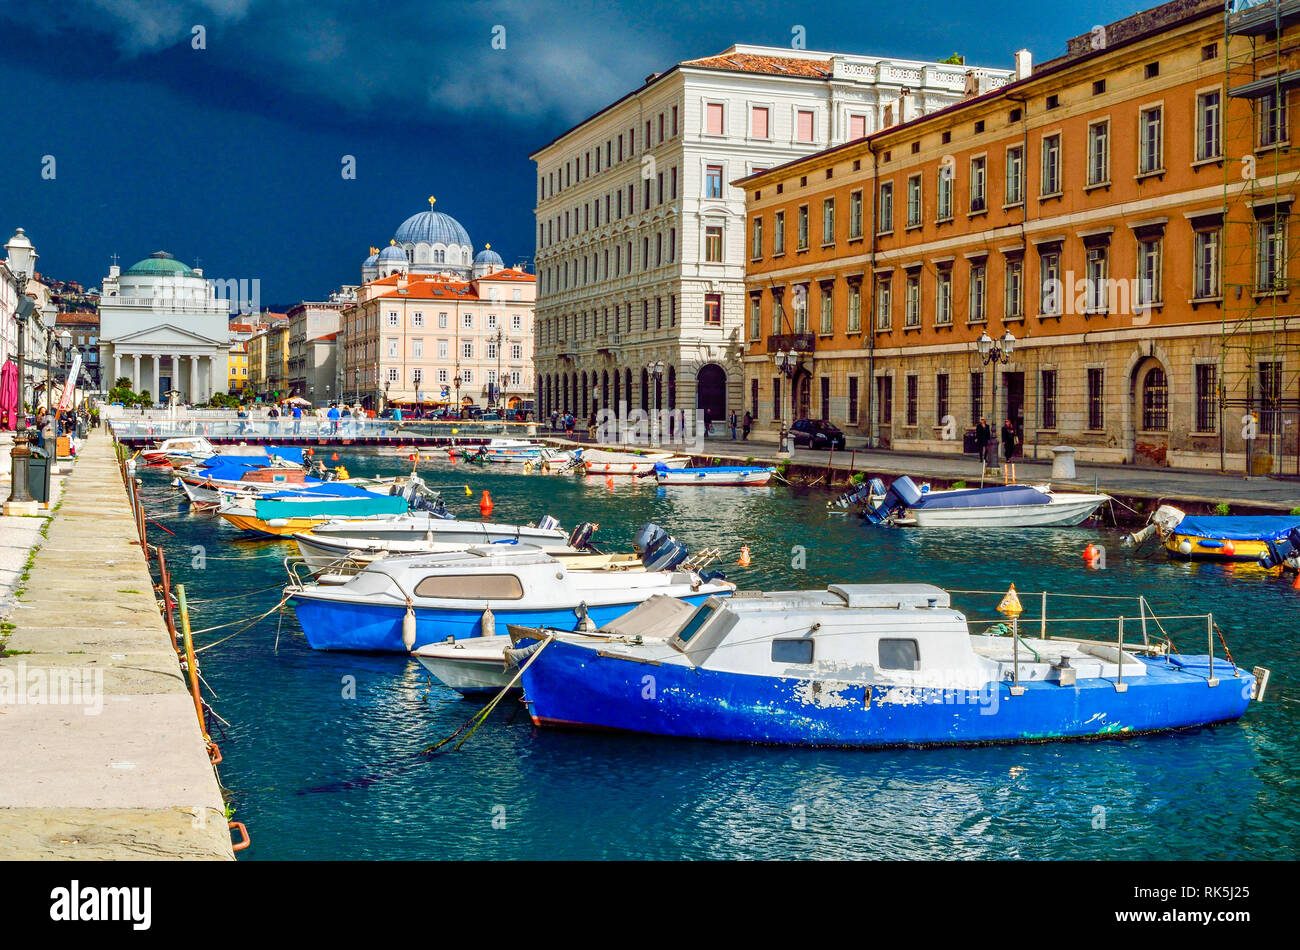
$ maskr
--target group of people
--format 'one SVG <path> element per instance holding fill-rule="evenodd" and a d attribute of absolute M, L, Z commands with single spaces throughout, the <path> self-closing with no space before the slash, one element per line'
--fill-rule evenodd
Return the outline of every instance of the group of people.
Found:
<path fill-rule="evenodd" d="M 978 454 L 985 465 L 991 465 L 996 460 L 991 456 L 990 448 L 993 444 L 993 433 L 991 427 L 986 418 L 981 416 L 975 430 L 975 438 Z M 1006 419 L 1000 431 L 1000 437 L 1002 445 L 1002 459 L 1010 459 L 1019 454 L 1018 449 L 1020 444 L 1018 431 L 1010 419 Z"/>
<path fill-rule="evenodd" d="M 739 417 L 736 410 L 732 409 L 729 418 L 729 426 L 731 434 L 731 440 L 736 442 L 737 434 L 737 428 L 740 427 L 742 435 L 742 440 L 748 440 L 751 429 L 753 425 L 753 418 L 751 414 L 748 410 L 744 413 L 743 418 Z"/>

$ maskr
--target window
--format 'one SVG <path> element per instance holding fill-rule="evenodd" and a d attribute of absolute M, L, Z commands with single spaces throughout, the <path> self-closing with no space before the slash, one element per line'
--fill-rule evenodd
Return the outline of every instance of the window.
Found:
<path fill-rule="evenodd" d="M 770 138 L 770 110 L 766 107 L 752 107 L 751 112 L 751 138 L 766 139 Z"/>
<path fill-rule="evenodd" d="M 490 360 L 497 358 L 497 345 L 495 341 L 488 340 L 485 345 L 485 358 Z"/>
<path fill-rule="evenodd" d="M 814 641 L 810 639 L 773 639 L 771 646 L 771 659 L 773 663 L 808 664 L 813 663 L 814 649 Z"/>
<path fill-rule="evenodd" d="M 412 370 L 412 381 L 413 385 L 418 386 L 421 384 L 423 377 L 423 370 L 417 367 Z"/>
<path fill-rule="evenodd" d="M 983 416 L 983 372 L 978 371 L 970 373 L 970 384 L 969 389 L 971 410 L 970 425 L 977 425 Z"/>
<path fill-rule="evenodd" d="M 417 312 L 412 314 L 412 326 L 415 328 L 424 328 L 424 317 L 423 313 Z"/>
<path fill-rule="evenodd" d="M 1147 64 L 1144 67 L 1144 78 L 1149 79 L 1156 78 L 1159 74 L 1159 62 L 1155 61 Z"/>
<path fill-rule="evenodd" d="M 706 108 L 705 134 L 718 135 L 724 134 L 724 106 L 720 103 L 707 103 Z M 622 138 L 620 135 L 619 144 L 619 158 L 622 159 Z"/>
<path fill-rule="evenodd" d="M 936 277 L 936 303 L 935 326 L 952 325 L 952 268 L 946 266 L 938 269 Z"/>
<path fill-rule="evenodd" d="M 824 282 L 821 286 L 820 301 L 820 323 L 819 332 L 823 335 L 831 335 L 833 331 L 833 285 Z"/>
<path fill-rule="evenodd" d="M 447 369 L 443 368 L 437 371 L 437 381 L 441 384 L 446 384 L 449 380 L 449 373 Z"/>
<path fill-rule="evenodd" d="M 1100 368 L 1088 368 L 1087 373 L 1088 397 L 1088 429 L 1092 431 L 1101 431 L 1104 427 L 1104 371 Z"/>
<path fill-rule="evenodd" d="M 419 359 L 423 358 L 423 339 L 412 339 L 412 357 L 415 359 Z"/>
<path fill-rule="evenodd" d="M 1055 109 L 1059 107 L 1059 94 L 1050 94 L 1045 97 L 1045 109 L 1050 110 Z"/>
<path fill-rule="evenodd" d="M 510 358 L 513 361 L 518 361 L 522 359 L 522 345 L 517 343 L 511 345 Z"/>
<path fill-rule="evenodd" d="M 850 122 L 850 129 L 849 136 L 850 140 L 860 139 L 866 136 L 866 117 L 863 115 L 851 115 L 849 116 Z"/>
<path fill-rule="evenodd" d="M 486 328 L 490 330 L 497 328 L 498 323 L 497 314 L 486 314 Z"/>
<path fill-rule="evenodd" d="M 918 426 L 918 375 L 907 375 L 905 382 L 905 411 L 906 425 L 910 427 Z"/>
<path fill-rule="evenodd" d="M 822 421 L 829 422 L 830 418 L 830 387 L 831 381 L 829 377 L 823 376 L 819 378 L 820 400 L 820 417 Z"/>
<path fill-rule="evenodd" d="M 1062 190 L 1061 165 L 1061 138 L 1059 134 L 1053 134 L 1042 138 L 1041 196 L 1051 196 L 1060 194 Z"/>
<path fill-rule="evenodd" d="M 1139 172 L 1143 174 L 1155 173 L 1163 170 L 1162 143 L 1162 107 L 1158 106 L 1142 110 L 1140 114 L 1139 141 Z"/>
<path fill-rule="evenodd" d="M 794 287 L 794 332 L 798 334 L 806 333 L 808 326 L 808 286 L 801 284 Z"/>
<path fill-rule="evenodd" d="M 1108 312 L 1108 290 L 1107 286 L 1108 266 L 1108 248 L 1099 246 L 1088 249 L 1086 257 L 1085 312 L 1101 314 Z"/>
<path fill-rule="evenodd" d="M 1144 378 L 1142 386 L 1143 431 L 1165 431 L 1168 427 L 1168 392 L 1166 376 L 1162 368 L 1154 367 L 1149 370 Z"/>
<path fill-rule="evenodd" d="M 916 671 L 920 670 L 918 642 L 912 639 L 880 638 L 878 645 L 879 668 L 883 670 L 907 670 Z"/>
<path fill-rule="evenodd" d="M 810 143 L 814 141 L 814 112 L 806 110 L 798 110 L 796 114 L 796 141 L 803 143 Z"/>
<path fill-rule="evenodd" d="M 784 254 L 785 248 L 785 211 L 776 211 L 774 215 L 773 244 L 773 255 L 778 256 Z"/>
<path fill-rule="evenodd" d="M 750 308 L 749 334 L 751 340 L 756 340 L 760 339 L 761 333 L 761 298 L 756 295 L 751 297 Z"/>
<path fill-rule="evenodd" d="M 953 215 L 953 205 L 954 173 L 951 164 L 943 164 L 939 167 L 937 179 L 936 220 L 940 222 L 952 220 Z"/>
<path fill-rule="evenodd" d="M 774 421 L 782 419 L 782 410 L 781 406 L 782 400 L 782 381 L 780 376 L 773 378 L 773 408 L 772 417 Z"/>
<path fill-rule="evenodd" d="M 949 376 L 945 373 L 935 375 L 935 394 L 936 398 L 935 409 L 936 425 L 940 426 L 945 425 L 944 420 L 949 416 Z"/>
<path fill-rule="evenodd" d="M 920 326 L 920 273 L 909 273 L 906 279 L 905 306 L 905 328 L 915 328 Z"/>
<path fill-rule="evenodd" d="M 706 165 L 705 186 L 705 198 L 722 198 L 722 188 L 723 168 L 719 165 Z"/>
<path fill-rule="evenodd" d="M 1280 144 L 1288 139 L 1285 90 L 1280 97 L 1276 88 L 1259 97 L 1256 106 L 1256 113 L 1258 128 L 1258 143 L 1261 148 Z"/>
<path fill-rule="evenodd" d="M 975 213 L 985 211 L 987 207 L 986 198 L 986 159 L 983 155 L 972 159 L 970 163 L 969 206 L 970 213 Z"/>
<path fill-rule="evenodd" d="M 757 420 L 759 416 L 759 380 L 756 378 L 751 379 L 750 408 L 751 415 L 754 420 Z"/>
<path fill-rule="evenodd" d="M 892 320 L 892 279 L 888 276 L 878 276 L 876 280 L 875 292 L 876 310 L 876 330 L 885 332 L 891 328 Z"/>
<path fill-rule="evenodd" d="M 473 315 L 472 313 L 465 313 L 463 316 L 463 327 L 467 329 L 472 329 L 474 324 Z"/>
<path fill-rule="evenodd" d="M 396 327 L 400 326 L 398 313 L 394 311 L 390 311 L 387 315 L 387 327 Z"/>
<path fill-rule="evenodd" d="M 1162 302 L 1161 238 L 1153 238 L 1139 241 L 1138 249 L 1137 292 L 1137 307 L 1145 307 L 1159 306 Z"/>
<path fill-rule="evenodd" d="M 1055 429 L 1057 425 L 1057 373 L 1055 369 L 1045 369 L 1040 371 L 1040 393 L 1041 401 L 1040 412 L 1041 426 L 1046 429 Z"/>
<path fill-rule="evenodd" d="M 1282 363 L 1277 361 L 1260 361 L 1258 365 L 1258 379 L 1261 409 L 1259 416 L 1259 433 L 1265 435 L 1274 435 L 1280 431 L 1280 409 L 1282 378 Z"/>
<path fill-rule="evenodd" d="M 783 303 L 781 295 L 774 291 L 772 297 L 772 333 L 779 334 L 784 332 L 784 318 Z"/>
<path fill-rule="evenodd" d="M 1103 94 L 1106 90 L 1106 79 L 1101 79 L 1093 82 L 1092 87 L 1092 93 L 1094 96 Z"/>
<path fill-rule="evenodd" d="M 511 326 L 512 330 L 522 330 L 522 315 L 518 314 L 513 314 L 511 317 Z"/>
<path fill-rule="evenodd" d="M 1275 205 L 1273 215 L 1257 221 L 1255 254 L 1256 262 L 1256 293 L 1284 292 L 1287 288 L 1286 257 L 1286 231 L 1285 220 Z"/>
<path fill-rule="evenodd" d="M 462 379 L 462 383 L 469 384 L 473 382 L 473 371 L 470 369 L 465 369 L 461 371 Z"/>
<path fill-rule="evenodd" d="M 856 425 L 858 421 L 859 401 L 859 377 L 851 375 L 848 379 L 848 392 L 847 423 Z"/>
<path fill-rule="evenodd" d="M 907 197 L 907 228 L 917 227 L 921 226 L 922 208 L 922 185 L 920 175 L 914 175 L 908 178 Z"/>
<path fill-rule="evenodd" d="M 1109 120 L 1090 124 L 1088 130 L 1087 185 L 1099 185 L 1109 181 Z"/>
<path fill-rule="evenodd" d="M 399 381 L 399 370 L 395 367 L 390 367 L 387 371 L 387 381 L 390 383 L 395 383 Z"/>
<path fill-rule="evenodd" d="M 705 230 L 705 240 L 706 262 L 723 262 L 723 239 L 721 226 L 707 226 Z"/>
<path fill-rule="evenodd" d="M 892 376 L 886 375 L 877 377 L 877 410 L 879 417 L 878 422 L 883 425 L 888 425 L 892 423 Z"/>
<path fill-rule="evenodd" d="M 462 344 L 462 357 L 465 359 L 473 359 L 474 347 L 473 342 L 467 341 Z"/>
<path fill-rule="evenodd" d="M 1213 364 L 1204 363 L 1196 365 L 1196 432 L 1217 432 L 1217 367 Z"/>
<path fill-rule="evenodd" d="M 835 239 L 835 202 L 834 198 L 826 198 L 823 202 L 822 222 L 823 226 L 823 230 L 822 241 L 823 245 L 829 245 L 834 243 Z"/>
<path fill-rule="evenodd" d="M 851 334 L 861 332 L 861 287 L 859 283 L 854 282 L 849 284 L 848 293 L 848 299 L 847 332 Z"/>
<path fill-rule="evenodd" d="M 968 322 L 975 323 L 982 323 L 986 321 L 987 303 L 987 264 L 981 260 L 970 263 L 970 275 L 968 293 Z"/>
<path fill-rule="evenodd" d="M 395 359 L 399 357 L 399 340 L 395 338 L 389 338 L 387 341 L 387 357 L 391 359 Z"/>
<path fill-rule="evenodd" d="M 1060 316 L 1063 310 L 1062 291 L 1060 276 L 1060 251 L 1052 250 L 1050 251 L 1040 251 L 1040 297 L 1039 314 L 1046 316 Z"/>
<path fill-rule="evenodd" d="M 879 192 L 879 233 L 891 233 L 893 229 L 893 182 L 886 182 L 881 184 Z M 861 236 L 861 222 L 862 198 L 860 191 L 851 194 L 850 219 L 851 236 Z"/>
<path fill-rule="evenodd" d="M 1221 297 L 1220 272 L 1220 228 L 1197 230 L 1194 236 L 1194 296 L 1199 299 Z"/>
<path fill-rule="evenodd" d="M 721 326 L 722 320 L 722 299 L 721 294 L 706 294 L 705 298 L 704 321 L 706 326 Z"/>
<path fill-rule="evenodd" d="M 754 217 L 751 223 L 751 258 L 758 261 L 762 256 L 763 232 L 763 221 L 762 217 Z"/>
<path fill-rule="evenodd" d="M 448 341 L 444 340 L 440 340 L 438 343 L 438 356 L 440 359 L 444 359 L 448 358 Z"/>
<path fill-rule="evenodd" d="M 1007 149 L 1006 154 L 1006 193 L 1005 202 L 1008 206 L 1020 204 L 1024 199 L 1024 151 L 1023 146 L 1015 146 Z"/>
<path fill-rule="evenodd" d="M 1209 160 L 1222 157 L 1221 118 L 1222 112 L 1220 91 L 1213 91 L 1197 95 L 1196 132 L 1196 160 Z"/>
<path fill-rule="evenodd" d="M 798 208 L 797 225 L 797 249 L 804 250 L 808 249 L 809 233 L 809 213 L 808 206 L 804 205 Z"/>

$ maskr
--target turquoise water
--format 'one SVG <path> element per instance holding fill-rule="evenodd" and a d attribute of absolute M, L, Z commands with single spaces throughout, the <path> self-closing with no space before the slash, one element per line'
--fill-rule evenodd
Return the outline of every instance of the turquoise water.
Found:
<path fill-rule="evenodd" d="M 787 489 L 672 489 L 552 476 L 528 476 L 428 462 L 420 468 L 462 518 L 477 518 L 479 493 L 490 490 L 498 522 L 528 522 L 550 512 L 568 528 L 585 519 L 601 524 L 595 539 L 609 549 L 625 549 L 639 524 L 653 519 L 695 548 L 719 546 L 730 578 L 750 588 L 820 587 L 834 581 L 927 581 L 955 590 L 1048 590 L 1093 595 L 1145 595 L 1160 614 L 1215 613 L 1238 664 L 1273 669 L 1269 698 L 1238 723 L 1174 734 L 1114 741 L 935 750 L 821 751 L 539 730 L 509 701 L 457 752 L 424 757 L 419 752 L 455 730 L 478 708 L 428 679 L 418 664 L 398 656 L 313 653 L 290 612 L 270 617 L 202 655 L 212 708 L 231 725 L 213 729 L 225 757 L 220 774 L 254 840 L 243 859 L 536 858 L 853 858 L 1218 859 L 1295 857 L 1300 834 L 1295 636 L 1300 625 L 1300 590 L 1255 569 L 1128 559 L 1115 532 L 1085 528 L 1003 532 L 877 530 L 824 510 L 828 494 Z M 195 604 L 196 629 L 254 616 L 276 604 L 291 543 L 247 539 L 217 517 L 190 511 L 163 473 L 143 471 L 150 515 L 177 535 L 151 530 Z M 404 459 L 343 455 L 352 475 L 393 474 L 410 466 Z M 1174 623 L 1176 641 L 1185 652 L 1206 652 L 1204 623 Z M 1062 600 L 1051 612 L 1113 617 L 1118 604 Z M 991 618 L 997 597 L 957 594 L 954 602 L 973 618 Z M 1107 547 L 1107 570 L 1088 571 L 1079 555 L 1089 540 Z M 752 567 L 734 566 L 741 543 L 751 547 Z M 233 628 L 197 636 L 201 646 L 229 635 Z M 200 545 L 207 564 L 190 566 Z"/>

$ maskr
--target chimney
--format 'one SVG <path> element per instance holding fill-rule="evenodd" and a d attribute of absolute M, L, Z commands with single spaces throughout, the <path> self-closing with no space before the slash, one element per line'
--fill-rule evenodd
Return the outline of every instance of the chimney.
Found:
<path fill-rule="evenodd" d="M 407 276 L 403 273 L 399 273 L 396 288 L 399 293 L 407 293 Z"/>
<path fill-rule="evenodd" d="M 915 117 L 914 98 L 910 87 L 903 87 L 900 91 L 899 97 L 897 103 L 897 108 L 896 123 L 901 124 L 906 123 Z"/>
<path fill-rule="evenodd" d="M 991 85 L 988 74 L 983 69 L 971 69 L 966 71 L 963 97 L 968 99 L 978 97 L 990 91 Z"/>
<path fill-rule="evenodd" d="M 1015 53 L 1014 60 L 1014 79 L 1017 81 L 1024 79 L 1029 78 L 1032 73 L 1032 55 L 1030 51 L 1026 49 L 1021 49 Z"/>

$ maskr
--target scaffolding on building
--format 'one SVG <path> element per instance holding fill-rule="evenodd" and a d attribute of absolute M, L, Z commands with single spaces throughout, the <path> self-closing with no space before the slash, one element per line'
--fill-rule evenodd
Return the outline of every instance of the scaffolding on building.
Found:
<path fill-rule="evenodd" d="M 1225 72 L 1223 112 L 1224 193 L 1221 231 L 1220 276 L 1222 298 L 1218 392 L 1221 468 L 1243 469 L 1247 475 L 1300 475 L 1300 302 L 1291 295 L 1299 288 L 1294 261 L 1298 240 L 1287 225 L 1300 187 L 1300 173 L 1288 139 L 1287 95 L 1300 86 L 1300 34 L 1286 35 L 1288 28 L 1300 23 L 1300 0 L 1226 0 L 1222 56 Z M 1227 460 L 1241 444 L 1245 461 Z M 1227 152 L 1240 143 L 1242 155 Z"/>

